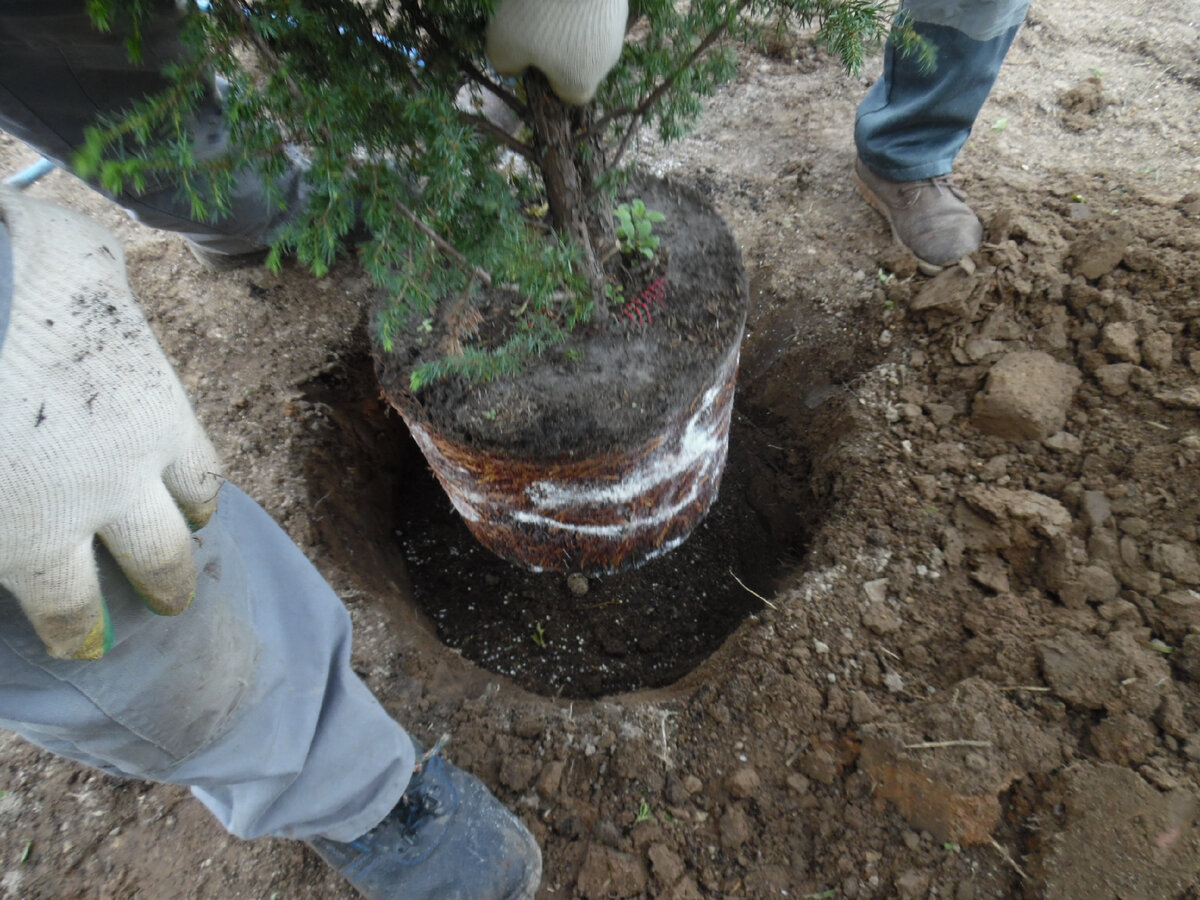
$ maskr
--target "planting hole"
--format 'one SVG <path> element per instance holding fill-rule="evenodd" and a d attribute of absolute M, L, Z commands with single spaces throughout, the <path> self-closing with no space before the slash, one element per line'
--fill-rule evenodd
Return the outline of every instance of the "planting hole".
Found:
<path fill-rule="evenodd" d="M 810 538 L 828 512 L 820 498 L 831 473 L 814 470 L 814 464 L 847 427 L 836 385 L 857 373 L 854 349 L 841 342 L 773 352 L 777 322 L 746 341 L 727 462 L 718 498 L 706 519 L 679 548 L 632 571 L 598 576 L 530 572 L 499 559 L 470 536 L 397 416 L 381 404 L 363 339 L 325 374 L 305 387 L 305 400 L 321 409 L 331 437 L 304 465 L 315 510 L 312 527 L 332 559 L 381 596 L 407 594 L 442 642 L 486 670 L 507 676 L 531 692 L 562 697 L 592 697 L 671 684 L 687 674 L 720 646 L 731 632 L 801 570 Z"/>

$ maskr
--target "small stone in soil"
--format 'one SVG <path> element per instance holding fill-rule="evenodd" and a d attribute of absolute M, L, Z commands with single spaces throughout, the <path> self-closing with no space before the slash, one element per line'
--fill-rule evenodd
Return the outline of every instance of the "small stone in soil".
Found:
<path fill-rule="evenodd" d="M 567 586 L 570 592 L 576 596 L 583 596 L 588 593 L 589 587 L 587 576 L 577 572 L 569 574 L 566 580 Z"/>

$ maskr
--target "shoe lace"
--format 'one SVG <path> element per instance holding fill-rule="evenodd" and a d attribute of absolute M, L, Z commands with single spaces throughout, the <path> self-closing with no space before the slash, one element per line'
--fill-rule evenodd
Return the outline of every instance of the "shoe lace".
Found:
<path fill-rule="evenodd" d="M 392 815 L 393 819 L 400 827 L 403 838 L 410 844 L 419 827 L 428 817 L 439 813 L 442 806 L 441 801 L 426 793 L 415 792 L 411 795 L 406 793 L 401 799 L 393 810 Z"/>
<path fill-rule="evenodd" d="M 946 191 L 961 201 L 966 201 L 966 194 L 955 182 L 952 174 L 945 174 L 910 183 L 901 188 L 898 193 L 906 202 L 906 206 L 910 207 L 916 204 L 922 191 L 929 187 L 938 192 Z"/>
<path fill-rule="evenodd" d="M 443 805 L 441 799 L 429 792 L 421 789 L 419 777 L 430 761 L 439 755 L 450 738 L 449 734 L 443 734 L 435 744 L 418 757 L 414 765 L 410 789 L 404 793 L 385 821 L 390 826 L 397 826 L 399 839 L 406 845 L 412 844 L 420 827 L 427 819 L 440 813 Z M 386 823 L 381 824 L 350 844 L 363 853 L 372 850 L 378 832 Z"/>

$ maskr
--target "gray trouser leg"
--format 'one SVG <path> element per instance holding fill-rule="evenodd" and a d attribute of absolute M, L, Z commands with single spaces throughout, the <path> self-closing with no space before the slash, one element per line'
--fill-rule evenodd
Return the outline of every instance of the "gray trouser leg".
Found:
<path fill-rule="evenodd" d="M 85 127 L 96 124 L 98 116 L 116 113 L 168 86 L 160 70 L 179 59 L 178 15 L 172 0 L 159 0 L 162 11 L 151 19 L 144 36 L 142 64 L 129 62 L 122 33 L 101 33 L 92 25 L 81 0 L 4 0 L 0 5 L 0 127 L 68 170 L 73 153 L 82 144 Z M 196 220 L 179 188 L 170 182 L 153 185 L 144 193 L 112 198 L 147 226 L 178 232 L 203 248 L 220 253 L 242 253 L 264 248 L 302 206 L 304 185 L 298 165 L 275 184 L 283 199 L 283 208 L 269 200 L 262 178 L 253 173 L 243 173 L 234 187 L 230 214 L 214 222 Z M 202 159 L 219 155 L 227 147 L 228 133 L 215 92 L 210 89 L 193 122 L 195 154 Z"/>
<path fill-rule="evenodd" d="M 12 596 L 0 588 L 0 725 L 54 752 L 115 774 L 187 785 L 231 833 L 246 838 L 269 835 L 298 838 L 321 836 L 345 842 L 360 836 L 382 820 L 403 793 L 413 770 L 414 752 L 409 737 L 350 669 L 350 621 L 343 604 L 285 533 L 247 496 L 228 484 L 222 488 L 218 513 L 194 538 L 198 581 L 195 602 L 178 617 L 159 617 L 145 609 L 108 555 L 100 552 L 102 586 L 114 625 L 114 647 L 99 661 L 68 661 L 49 658 Z"/>

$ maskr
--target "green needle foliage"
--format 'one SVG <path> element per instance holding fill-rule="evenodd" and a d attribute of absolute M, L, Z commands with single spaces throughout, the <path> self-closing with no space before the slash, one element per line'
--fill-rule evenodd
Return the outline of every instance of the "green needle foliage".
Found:
<path fill-rule="evenodd" d="M 249 168 L 278 179 L 298 153 L 306 159 L 309 190 L 303 215 L 276 237 L 269 265 L 292 253 L 317 275 L 326 274 L 353 228 L 370 235 L 357 247 L 360 263 L 390 299 L 377 319 L 375 339 L 388 352 L 405 332 L 432 318 L 441 302 L 470 303 L 484 287 L 505 288 L 516 297 L 507 336 L 489 343 L 464 341 L 454 353 L 414 372 L 413 389 L 450 373 L 483 380 L 518 371 L 522 362 L 558 343 L 607 303 L 601 260 L 615 241 L 614 191 L 627 148 L 639 128 L 650 126 L 665 140 L 677 139 L 696 121 L 704 98 L 736 74 L 736 48 L 793 27 L 817 27 L 816 39 L 854 70 L 890 25 L 885 0 L 632 0 L 631 34 L 620 61 L 588 107 L 568 107 L 554 99 L 538 73 L 504 81 L 489 70 L 482 46 L 491 0 L 213 0 L 207 12 L 191 6 L 183 30 L 188 53 L 168 73 L 172 86 L 90 131 L 75 161 L 77 171 L 116 193 L 141 190 L 155 182 L 176 181 L 198 217 L 215 219 L 227 211 L 236 174 Z M 219 75 L 232 139 L 226 155 L 200 160 L 193 155 L 189 131 L 190 117 L 211 86 L 211 75 Z M 121 28 L 136 59 L 142 22 L 162 8 L 152 0 L 85 0 L 98 28 Z M 523 127 L 506 133 L 461 98 L 469 94 L 497 98 L 518 116 Z M 558 180 L 546 165 L 574 166 L 579 176 L 564 195 L 546 189 Z M 896 31 L 904 46 L 928 53 L 900 22 Z"/>

